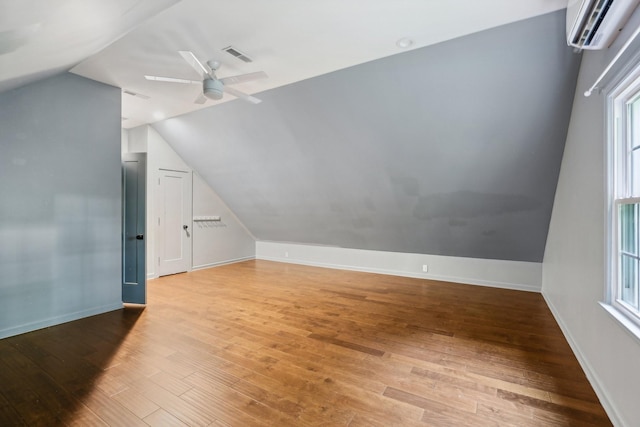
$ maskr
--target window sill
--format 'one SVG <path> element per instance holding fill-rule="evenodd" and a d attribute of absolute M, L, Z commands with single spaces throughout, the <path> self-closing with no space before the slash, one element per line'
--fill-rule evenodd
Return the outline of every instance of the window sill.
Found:
<path fill-rule="evenodd" d="M 613 319 L 623 326 L 624 330 L 626 331 L 640 343 L 640 327 L 617 309 L 613 306 L 604 302 L 598 302 L 607 312 Z"/>

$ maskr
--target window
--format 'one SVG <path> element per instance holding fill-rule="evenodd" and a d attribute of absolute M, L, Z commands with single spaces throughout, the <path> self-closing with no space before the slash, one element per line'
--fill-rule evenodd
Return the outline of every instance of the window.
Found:
<path fill-rule="evenodd" d="M 610 179 L 609 232 L 609 268 L 610 274 L 608 288 L 607 302 L 615 312 L 616 317 L 623 315 L 625 324 L 635 326 L 636 334 L 640 327 L 640 67 L 621 82 L 608 96 L 609 118 L 609 175 Z"/>

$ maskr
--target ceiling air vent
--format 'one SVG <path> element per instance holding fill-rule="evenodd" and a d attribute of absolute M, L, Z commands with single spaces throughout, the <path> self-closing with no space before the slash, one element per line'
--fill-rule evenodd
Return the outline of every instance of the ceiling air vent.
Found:
<path fill-rule="evenodd" d="M 151 98 L 149 96 L 137 93 L 127 90 L 123 90 L 123 94 L 124 92 L 125 94 L 147 100 Z"/>
<path fill-rule="evenodd" d="M 243 61 L 248 63 L 253 62 L 251 58 L 250 58 L 246 55 L 230 45 L 222 50 Z"/>

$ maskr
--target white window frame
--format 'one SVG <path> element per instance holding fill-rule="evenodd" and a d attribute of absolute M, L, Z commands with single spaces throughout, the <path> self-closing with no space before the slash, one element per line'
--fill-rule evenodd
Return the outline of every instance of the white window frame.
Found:
<path fill-rule="evenodd" d="M 631 165 L 628 142 L 628 136 L 630 132 L 630 125 L 627 121 L 629 104 L 640 97 L 640 64 L 631 71 L 627 72 L 616 86 L 608 92 L 606 99 L 607 109 L 607 201 L 607 274 L 605 300 L 602 306 L 630 332 L 640 340 L 640 307 L 636 309 L 621 299 L 621 281 L 619 275 L 621 270 L 619 208 L 625 204 L 640 204 L 640 195 L 631 196 Z M 640 221 L 636 224 L 640 227 Z M 639 288 L 636 293 L 640 294 Z"/>

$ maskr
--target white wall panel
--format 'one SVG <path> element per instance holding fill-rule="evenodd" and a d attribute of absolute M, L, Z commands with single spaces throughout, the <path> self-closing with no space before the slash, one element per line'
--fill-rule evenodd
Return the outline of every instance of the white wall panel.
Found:
<path fill-rule="evenodd" d="M 520 290 L 540 292 L 542 264 L 533 262 L 495 260 L 377 251 L 284 243 L 257 241 L 256 246 L 256 258 L 267 260 L 342 269 L 436 280 Z M 428 272 L 423 271 L 423 265 L 427 265 Z"/>
<path fill-rule="evenodd" d="M 572 113 L 555 199 L 543 264 L 542 292 L 612 421 L 617 426 L 636 426 L 640 420 L 640 406 L 637 401 L 640 393 L 640 343 L 609 315 L 598 303 L 604 299 L 606 281 L 605 270 L 605 154 L 606 150 L 605 121 L 605 98 L 595 92 L 587 99 L 582 93 L 591 86 L 632 31 L 640 24 L 640 12 L 635 12 L 631 22 L 612 47 L 606 51 L 584 53 Z"/>

